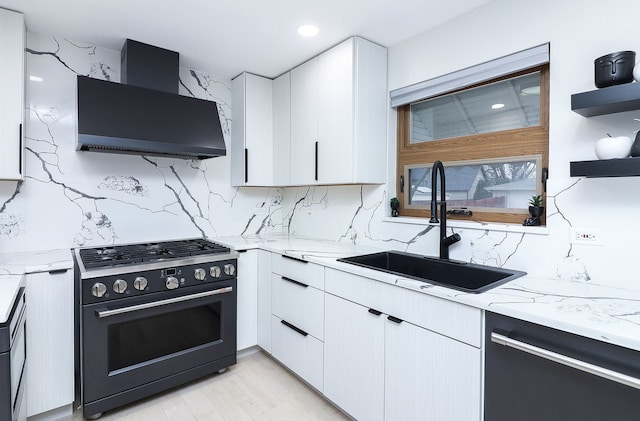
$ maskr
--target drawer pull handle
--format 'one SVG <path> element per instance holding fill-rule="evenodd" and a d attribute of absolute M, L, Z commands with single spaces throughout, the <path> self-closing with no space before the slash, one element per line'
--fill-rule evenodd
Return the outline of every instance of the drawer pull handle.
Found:
<path fill-rule="evenodd" d="M 67 272 L 69 270 L 65 268 L 64 269 L 52 270 L 48 272 L 49 274 L 54 275 L 59 274 L 63 274 Z"/>
<path fill-rule="evenodd" d="M 284 320 L 281 320 L 281 323 L 291 329 L 303 336 L 308 336 L 308 333 L 289 323 Z"/>
<path fill-rule="evenodd" d="M 299 262 L 307 264 L 308 262 L 299 258 L 294 257 L 286 255 L 282 255 L 283 258 L 285 258 Z"/>
<path fill-rule="evenodd" d="M 292 279 L 287 277 L 282 276 L 281 279 L 288 282 L 307 288 L 309 285 L 303 283 Z"/>
<path fill-rule="evenodd" d="M 383 313 L 379 311 L 372 308 L 370 308 L 369 307 L 368 312 L 374 315 L 379 316 Z"/>
<path fill-rule="evenodd" d="M 399 324 L 403 322 L 403 320 L 393 316 L 389 315 L 387 318 L 388 320 L 393 322 Z"/>
<path fill-rule="evenodd" d="M 630 376 L 589 363 L 561 354 L 516 340 L 495 332 L 491 332 L 491 341 L 497 344 L 516 349 L 548 360 L 588 373 L 622 384 L 638 389 L 640 389 L 640 379 Z"/>

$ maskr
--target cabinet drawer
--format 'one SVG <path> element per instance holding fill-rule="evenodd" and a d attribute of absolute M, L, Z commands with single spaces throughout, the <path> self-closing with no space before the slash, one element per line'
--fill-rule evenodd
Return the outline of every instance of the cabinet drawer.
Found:
<path fill-rule="evenodd" d="M 291 327 L 284 324 L 282 319 L 272 315 L 272 355 L 286 366 L 319 391 L 323 392 L 323 343 L 309 334 L 305 336 L 295 330 Z"/>
<path fill-rule="evenodd" d="M 325 290 L 329 293 L 380 311 L 422 327 L 479 348 L 482 342 L 482 311 L 476 308 L 378 281 L 329 268 L 326 268 Z"/>
<path fill-rule="evenodd" d="M 305 285 L 276 274 L 272 274 L 272 310 L 273 314 L 295 325 L 299 328 L 318 339 L 323 340 L 324 330 L 324 292 L 313 287 Z"/>
<path fill-rule="evenodd" d="M 272 271 L 279 275 L 287 277 L 322 290 L 324 290 L 324 267 L 316 264 L 307 262 L 302 260 L 274 253 L 272 256 Z"/>

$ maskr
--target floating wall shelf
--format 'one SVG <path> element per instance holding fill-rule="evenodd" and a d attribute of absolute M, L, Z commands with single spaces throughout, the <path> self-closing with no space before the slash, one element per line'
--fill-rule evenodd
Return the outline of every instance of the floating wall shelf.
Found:
<path fill-rule="evenodd" d="M 640 83 L 627 83 L 625 84 L 612 86 L 595 90 L 571 95 L 571 110 L 586 117 L 602 115 L 640 109 Z"/>
<path fill-rule="evenodd" d="M 640 157 L 632 157 L 630 158 L 602 160 L 580 161 L 570 162 L 570 177 L 613 177 L 640 176 Z"/>

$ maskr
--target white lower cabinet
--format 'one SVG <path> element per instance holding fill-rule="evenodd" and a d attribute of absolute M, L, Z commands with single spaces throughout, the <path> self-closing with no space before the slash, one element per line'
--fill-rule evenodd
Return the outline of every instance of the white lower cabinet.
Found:
<path fill-rule="evenodd" d="M 323 342 L 301 330 L 292 323 L 281 319 L 276 316 L 272 316 L 272 355 L 308 383 L 320 392 L 323 390 Z"/>
<path fill-rule="evenodd" d="M 270 289 L 271 300 L 259 310 L 259 325 L 263 325 L 262 317 L 270 320 L 270 340 L 259 340 L 260 346 L 356 420 L 367 421 L 404 421 L 408 420 L 461 421 L 482 420 L 482 350 L 483 316 L 479 309 L 371 279 L 273 253 L 271 261 L 271 275 L 268 280 L 259 279 L 258 296 L 263 297 Z"/>
<path fill-rule="evenodd" d="M 256 345 L 258 341 L 257 337 L 258 323 L 257 311 L 258 307 L 258 250 L 248 250 L 240 253 L 237 262 L 237 350 L 241 350 Z"/>
<path fill-rule="evenodd" d="M 420 420 L 447 421 L 465 421 L 481 419 L 481 371 L 482 361 L 481 350 L 406 322 L 399 323 L 387 322 L 385 333 L 385 420 L 390 421 Z"/>
<path fill-rule="evenodd" d="M 50 272 L 32 273 L 26 274 L 27 302 L 27 413 L 29 417 L 68 406 L 69 413 L 74 397 L 74 295 L 73 269 Z"/>
<path fill-rule="evenodd" d="M 323 392 L 323 383 L 324 291 L 324 267 L 312 263 L 274 253 L 272 257 L 271 292 L 271 354 L 318 391 Z"/>
<path fill-rule="evenodd" d="M 263 250 L 259 250 L 258 254 L 257 301 L 257 342 L 259 346 L 267 352 L 271 353 L 271 317 L 272 313 L 271 306 L 271 253 Z"/>
<path fill-rule="evenodd" d="M 384 395 L 385 319 L 382 315 L 369 312 L 368 308 L 329 294 L 325 294 L 325 336 L 324 359 L 324 395 L 357 420 L 382 420 L 384 415 Z"/>
<path fill-rule="evenodd" d="M 481 350 L 482 314 L 480 310 L 366 278 L 327 268 L 325 272 L 325 356 L 324 364 L 325 395 L 357 420 L 401 420 L 468 421 L 481 419 L 482 354 Z"/>

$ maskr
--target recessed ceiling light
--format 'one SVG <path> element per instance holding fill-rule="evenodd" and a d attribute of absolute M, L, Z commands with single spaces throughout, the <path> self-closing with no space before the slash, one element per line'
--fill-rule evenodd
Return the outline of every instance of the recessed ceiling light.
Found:
<path fill-rule="evenodd" d="M 521 88 L 520 94 L 521 96 L 536 95 L 540 95 L 540 87 L 541 86 L 538 85 L 534 86 L 526 87 L 522 89 Z"/>
<path fill-rule="evenodd" d="M 310 37 L 315 36 L 319 33 L 319 28 L 314 25 L 308 24 L 307 24 L 300 26 L 297 31 L 301 35 L 306 37 Z"/>
<path fill-rule="evenodd" d="M 37 76 L 31 75 L 30 76 L 30 80 L 33 81 L 38 82 L 42 82 L 43 80 L 43 78 Z"/>
<path fill-rule="evenodd" d="M 504 107 L 506 105 L 502 103 L 496 103 L 491 106 L 492 109 L 500 109 Z"/>

